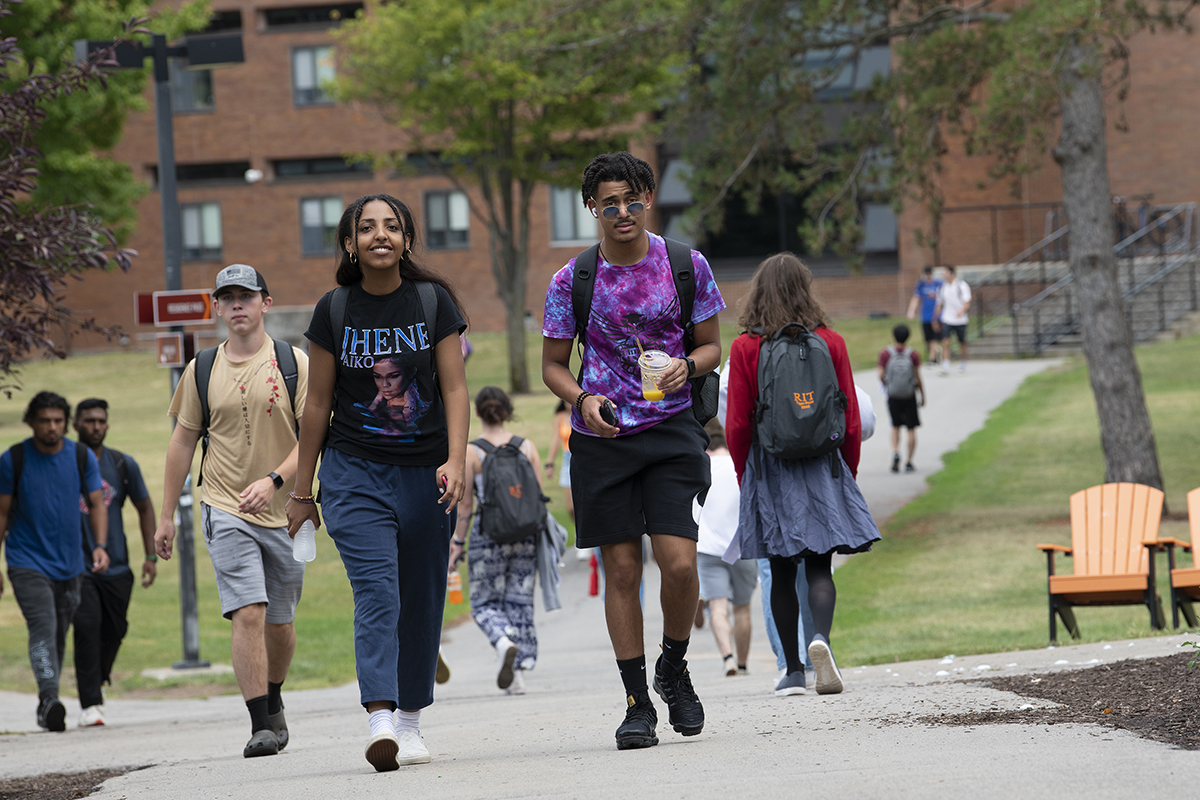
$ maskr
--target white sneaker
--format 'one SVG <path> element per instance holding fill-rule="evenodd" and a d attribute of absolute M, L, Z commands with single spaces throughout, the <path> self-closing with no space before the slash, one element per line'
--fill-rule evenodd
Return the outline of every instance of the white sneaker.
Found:
<path fill-rule="evenodd" d="M 498 661 L 497 686 L 501 689 L 508 689 L 513 682 L 514 676 L 514 665 L 518 651 L 516 645 L 506 636 L 502 636 L 495 645 Z"/>
<path fill-rule="evenodd" d="M 941 362 L 941 370 L 942 374 L 949 374 L 951 365 L 951 361 L 947 358 L 943 358 Z"/>
<path fill-rule="evenodd" d="M 101 705 L 93 705 L 83 710 L 80 717 L 78 725 L 79 728 L 105 726 L 106 722 Z"/>
<path fill-rule="evenodd" d="M 365 749 L 365 757 L 377 772 L 392 771 L 399 769 L 399 763 L 397 759 L 397 754 L 399 746 L 397 736 L 392 731 L 385 731 L 371 737 Z"/>
<path fill-rule="evenodd" d="M 589 561 L 593 553 L 593 548 L 576 548 L 576 556 L 577 560 L 582 562 Z"/>
<path fill-rule="evenodd" d="M 809 645 L 808 654 L 814 665 L 816 693 L 820 695 L 829 694 L 837 694 L 843 692 L 843 681 L 829 646 L 823 635 L 817 634 Z"/>
<path fill-rule="evenodd" d="M 408 765 L 426 763 L 431 761 L 430 753 L 423 743 L 419 733 L 412 731 L 401 731 L 398 736 L 399 747 L 396 758 L 399 765 Z"/>
<path fill-rule="evenodd" d="M 514 670 L 512 683 L 505 691 L 510 695 L 525 695 L 525 683 L 523 677 L 523 670 Z"/>
<path fill-rule="evenodd" d="M 724 672 L 727 677 L 732 676 L 736 676 L 738 673 L 738 668 L 733 654 L 728 656 L 725 656 L 723 662 Z"/>

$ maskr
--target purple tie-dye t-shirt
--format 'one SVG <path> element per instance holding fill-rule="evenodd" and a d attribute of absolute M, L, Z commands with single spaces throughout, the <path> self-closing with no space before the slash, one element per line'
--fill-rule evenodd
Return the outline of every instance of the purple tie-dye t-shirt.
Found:
<path fill-rule="evenodd" d="M 663 237 L 649 233 L 650 245 L 647 257 L 634 266 L 618 266 L 599 259 L 589 322 L 585 339 L 583 390 L 608 397 L 617 408 L 620 435 L 635 434 L 692 406 L 687 386 L 659 401 L 647 401 L 642 397 L 640 373 L 637 365 L 639 342 L 643 350 L 659 349 L 676 358 L 685 356 L 679 302 Z M 572 339 L 577 334 L 570 293 L 575 259 L 556 273 L 547 290 L 543 334 L 547 338 Z M 726 307 L 705 258 L 693 249 L 692 256 L 696 289 L 692 319 L 695 324 L 708 319 Z M 596 435 L 586 428 L 578 412 L 572 411 L 572 429 L 587 435 Z"/>

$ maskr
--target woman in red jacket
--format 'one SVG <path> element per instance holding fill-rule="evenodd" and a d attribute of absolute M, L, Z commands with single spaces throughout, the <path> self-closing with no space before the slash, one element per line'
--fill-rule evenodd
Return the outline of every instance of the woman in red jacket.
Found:
<path fill-rule="evenodd" d="M 776 686 L 776 695 L 804 694 L 805 680 L 797 632 L 799 601 L 794 588 L 799 563 L 803 561 L 816 632 L 807 651 L 815 670 L 816 691 L 820 694 L 841 693 L 843 683 L 828 643 L 837 594 L 831 573 L 831 554 L 864 552 L 881 537 L 855 481 L 861 444 L 861 422 L 845 340 L 827 327 L 825 313 L 811 291 L 812 274 L 794 254 L 782 253 L 766 258 L 752 278 L 739 322 L 742 332 L 731 346 L 726 437 L 741 487 L 738 537 L 742 558 L 769 558 L 772 578 L 771 606 L 787 662 L 787 673 Z M 800 322 L 827 343 L 841 390 L 847 397 L 845 440 L 838 452 L 843 466 L 835 475 L 830 457 L 787 461 L 765 453 L 750 458 L 757 391 L 760 344 L 786 324 Z"/>

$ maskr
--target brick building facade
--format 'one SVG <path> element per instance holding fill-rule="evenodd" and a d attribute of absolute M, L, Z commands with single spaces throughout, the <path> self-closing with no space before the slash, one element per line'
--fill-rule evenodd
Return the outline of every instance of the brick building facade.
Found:
<path fill-rule="evenodd" d="M 363 194 L 388 191 L 408 203 L 417 217 L 425 262 L 449 277 L 462 294 L 475 330 L 503 330 L 504 308 L 495 290 L 485 225 L 465 212 L 448 180 L 434 174 L 409 178 L 353 166 L 343 158 L 354 153 L 403 151 L 403 134 L 368 108 L 335 104 L 323 96 L 320 82 L 334 70 L 329 2 L 289 0 L 267 7 L 250 0 L 215 0 L 215 28 L 243 35 L 245 63 L 205 73 L 176 73 L 175 144 L 185 241 L 184 288 L 207 288 L 224 265 L 241 261 L 258 267 L 269 279 L 277 307 L 296 307 L 298 316 L 335 283 L 331 230 L 345 205 Z M 955 153 L 948 158 L 942 179 L 948 204 L 937 252 L 917 246 L 916 232 L 926 221 L 920 209 L 910 208 L 898 219 L 893 265 L 855 275 L 836 269 L 819 272 L 815 288 L 833 317 L 903 312 L 917 274 L 926 263 L 998 264 L 1040 238 L 1061 194 L 1058 170 L 1048 159 L 1046 169 L 1022 180 L 1016 197 L 1007 183 L 979 189 L 986 164 Z M 1200 197 L 1200 165 L 1191 133 L 1200 126 L 1200 106 L 1180 101 L 1200 66 L 1196 42 L 1181 33 L 1140 37 L 1132 42 L 1132 91 L 1123 108 L 1112 101 L 1108 142 L 1113 193 L 1127 195 L 1153 194 L 1155 203 L 1192 200 Z M 134 346 L 148 346 L 154 331 L 134 325 L 132 294 L 165 288 L 159 198 L 153 189 L 139 202 L 136 231 L 129 245 L 140 252 L 130 273 L 91 274 L 67 290 L 67 304 L 104 325 L 120 324 Z M 536 193 L 531 218 L 527 311 L 540 322 L 545 287 L 551 275 L 595 236 L 594 223 L 580 214 L 577 187 L 540 187 Z M 157 173 L 154 115 L 149 111 L 131 115 L 113 156 L 132 165 L 135 175 L 154 186 Z M 730 306 L 723 318 L 734 320 L 748 271 L 716 266 L 718 280 Z M 668 167 L 660 151 L 648 146 L 638 152 L 661 172 Z M 75 348 L 109 347 L 95 335 L 77 334 Z M 359 4 L 342 2 L 335 10 L 350 15 Z M 1116 130 L 1122 112 L 1130 130 Z M 650 229 L 661 230 L 653 214 Z"/>

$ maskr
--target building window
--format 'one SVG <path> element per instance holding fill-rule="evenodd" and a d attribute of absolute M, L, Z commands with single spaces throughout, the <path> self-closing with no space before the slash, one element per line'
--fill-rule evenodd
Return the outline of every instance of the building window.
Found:
<path fill-rule="evenodd" d="M 278 160 L 274 162 L 275 177 L 280 179 L 321 177 L 330 175 L 344 177 L 354 176 L 359 177 L 371 177 L 372 169 L 369 163 L 350 161 L 341 157 L 322 158 L 294 159 Z"/>
<path fill-rule="evenodd" d="M 189 70 L 181 68 L 175 58 L 169 61 L 172 111 L 179 112 L 213 111 L 214 103 L 211 70 Z"/>
<path fill-rule="evenodd" d="M 462 248 L 468 246 L 469 216 L 469 207 L 466 195 L 460 191 L 430 192 L 426 194 L 426 221 L 428 246 L 432 248 Z"/>
<path fill-rule="evenodd" d="M 181 205 L 181 214 L 183 249 L 183 259 L 188 260 L 219 260 L 222 255 L 222 231 L 219 204 L 215 203 Z"/>
<path fill-rule="evenodd" d="M 334 48 L 329 46 L 299 47 L 292 50 L 293 84 L 294 103 L 299 106 L 333 103 L 333 98 L 324 88 L 335 76 Z"/>
<path fill-rule="evenodd" d="M 300 200 L 302 254 L 307 255 L 324 255 L 333 254 L 336 249 L 336 230 L 342 211 L 342 203 L 340 197 L 323 197 L 319 198 L 308 198 Z"/>
<path fill-rule="evenodd" d="M 597 240 L 596 221 L 587 207 L 583 204 L 578 189 L 550 187 L 550 196 L 552 235 L 552 243 L 570 243 L 586 241 L 592 242 Z"/>
<path fill-rule="evenodd" d="M 363 4 L 361 2 L 325 5 L 264 9 L 263 19 L 268 29 L 304 27 L 327 27 L 340 24 L 343 19 L 354 19 L 357 13 L 363 9 Z"/>

